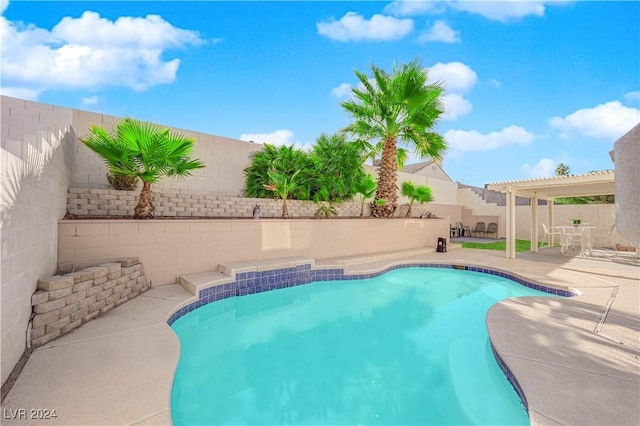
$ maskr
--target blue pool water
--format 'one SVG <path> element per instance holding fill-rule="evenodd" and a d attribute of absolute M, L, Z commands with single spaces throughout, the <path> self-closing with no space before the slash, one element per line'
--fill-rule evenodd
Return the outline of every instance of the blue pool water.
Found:
<path fill-rule="evenodd" d="M 208 304 L 179 318 L 171 325 L 181 341 L 181 353 L 172 391 L 172 416 L 175 425 L 217 424 L 276 425 L 286 424 L 365 425 L 529 424 L 529 419 L 517 395 L 498 366 L 491 351 L 485 324 L 486 311 L 497 301 L 512 297 L 547 294 L 523 286 L 502 277 L 467 271 L 416 267 L 394 270 L 374 278 L 360 280 L 319 282 L 239 297 L 233 297 Z"/>

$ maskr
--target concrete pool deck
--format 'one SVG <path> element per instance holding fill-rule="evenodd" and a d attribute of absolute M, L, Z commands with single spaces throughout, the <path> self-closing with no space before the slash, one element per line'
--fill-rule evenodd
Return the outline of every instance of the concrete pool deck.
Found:
<path fill-rule="evenodd" d="M 425 253 L 415 256 L 405 252 L 399 259 L 353 259 L 348 271 L 374 271 L 401 262 L 426 262 L 477 265 L 511 272 L 524 278 L 553 286 L 578 288 L 583 294 L 573 298 L 530 297 L 503 301 L 493 306 L 486 317 L 493 345 L 516 377 L 526 396 L 532 424 L 640 424 L 640 269 L 637 259 L 629 257 L 611 258 L 586 258 L 559 256 L 556 249 L 546 249 L 538 253 L 519 253 L 517 259 L 505 259 L 503 252 L 455 248 L 447 253 Z M 178 339 L 166 322 L 171 313 L 194 296 L 177 284 L 155 288 L 99 317 L 73 332 L 35 350 L 3 403 L 3 424 L 59 424 L 72 425 L 171 424 L 170 393 L 180 349 Z M 57 418 L 44 421 L 29 418 L 29 409 L 56 410 Z M 26 409 L 26 419 L 13 418 L 20 409 Z M 598 334 L 594 331 L 601 323 L 610 302 L 610 309 Z"/>

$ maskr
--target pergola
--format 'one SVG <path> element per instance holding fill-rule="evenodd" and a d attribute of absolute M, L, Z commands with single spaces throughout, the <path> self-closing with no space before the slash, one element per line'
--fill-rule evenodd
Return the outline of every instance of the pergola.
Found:
<path fill-rule="evenodd" d="M 614 181 L 614 174 L 613 170 L 609 170 L 571 176 L 560 176 L 544 178 L 498 182 L 487 185 L 487 189 L 507 193 L 506 214 L 506 258 L 516 258 L 515 240 L 516 218 L 516 195 L 531 198 L 531 227 L 530 231 L 531 251 L 537 252 L 539 232 L 538 227 L 538 200 L 547 200 L 548 215 L 549 219 L 548 228 L 554 227 L 554 206 L 553 199 L 561 197 L 572 197 L 615 194 Z"/>

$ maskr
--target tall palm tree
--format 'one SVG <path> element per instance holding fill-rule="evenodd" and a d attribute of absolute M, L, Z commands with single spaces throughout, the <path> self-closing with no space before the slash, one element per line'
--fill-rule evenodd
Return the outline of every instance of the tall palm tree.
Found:
<path fill-rule="evenodd" d="M 154 207 L 152 201 L 151 184 L 158 182 L 163 176 L 174 177 L 183 177 L 191 175 L 192 170 L 205 167 L 201 161 L 190 157 L 194 147 L 195 140 L 178 133 L 173 133 L 167 128 L 162 128 L 152 124 L 128 118 L 116 124 L 115 135 L 109 134 L 106 130 L 98 126 L 91 126 L 89 135 L 80 139 L 86 146 L 102 157 L 114 176 L 132 176 L 142 179 L 143 185 L 133 217 L 140 219 L 154 217 Z"/>
<path fill-rule="evenodd" d="M 443 90 L 439 84 L 428 84 L 428 71 L 417 59 L 409 63 L 394 67 L 391 75 L 372 64 L 372 70 L 375 84 L 369 81 L 366 75 L 356 70 L 355 73 L 364 89 L 353 88 L 354 99 L 342 103 L 343 108 L 352 115 L 353 121 L 343 130 L 352 134 L 359 140 L 370 141 L 372 147 L 381 142 L 382 146 L 380 166 L 375 201 L 383 199 L 387 201 L 382 205 L 374 201 L 372 214 L 376 217 L 392 217 L 397 205 L 397 198 L 398 142 L 410 145 L 420 157 L 440 158 L 440 154 L 446 149 L 446 144 L 441 136 L 432 131 L 443 111 L 441 97 Z"/>
<path fill-rule="evenodd" d="M 374 167 L 380 165 L 380 157 L 383 145 L 382 140 L 373 146 L 367 141 L 360 139 L 354 142 L 354 143 L 362 153 L 361 159 L 363 163 L 370 159 Z M 409 155 L 409 150 L 402 147 L 397 147 L 397 161 L 399 170 L 403 169 L 406 161 Z"/>

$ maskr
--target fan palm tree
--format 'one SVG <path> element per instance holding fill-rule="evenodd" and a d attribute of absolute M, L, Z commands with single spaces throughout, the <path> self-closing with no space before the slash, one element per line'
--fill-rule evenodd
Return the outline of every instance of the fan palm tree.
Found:
<path fill-rule="evenodd" d="M 432 131 L 443 111 L 441 97 L 443 90 L 439 84 L 427 84 L 428 76 L 428 69 L 422 67 L 418 59 L 407 64 L 395 66 L 391 75 L 372 64 L 372 70 L 375 84 L 369 81 L 366 75 L 356 70 L 355 74 L 362 84 L 363 89 L 352 88 L 354 99 L 342 103 L 343 108 L 351 114 L 354 121 L 343 130 L 354 135 L 356 139 L 370 141 L 371 145 L 382 144 L 381 157 L 375 200 L 386 199 L 386 204 L 373 203 L 373 213 L 374 217 L 392 217 L 397 205 L 397 198 L 398 142 L 410 145 L 420 157 L 440 158 L 440 154 L 446 149 L 446 144 L 442 137 Z"/>
<path fill-rule="evenodd" d="M 555 172 L 556 176 L 570 176 L 570 167 L 567 165 L 563 163 L 558 163 L 560 164 L 556 167 Z"/>
<path fill-rule="evenodd" d="M 192 170 L 205 167 L 201 161 L 190 157 L 196 140 L 177 133 L 173 133 L 167 128 L 162 128 L 149 123 L 127 118 L 117 124 L 114 135 L 109 134 L 106 130 L 98 126 L 90 126 L 90 135 L 80 139 L 86 146 L 102 157 L 114 176 L 133 176 L 139 178 L 143 183 L 143 187 L 140 193 L 138 203 L 134 211 L 134 217 L 139 219 L 146 218 L 152 218 L 154 214 L 154 207 L 152 202 L 151 185 L 157 182 L 163 177 L 183 177 L 191 175 Z"/>
<path fill-rule="evenodd" d="M 372 145 L 367 141 L 360 139 L 353 142 L 363 154 L 361 158 L 363 163 L 370 159 L 375 167 L 380 164 L 380 157 L 383 145 L 381 140 L 376 145 Z M 409 155 L 409 150 L 402 147 L 397 147 L 397 161 L 399 170 L 403 169 L 406 161 Z"/>
<path fill-rule="evenodd" d="M 361 206 L 360 217 L 364 217 L 364 208 L 365 200 L 374 196 L 376 189 L 376 185 L 375 178 L 371 175 L 367 173 L 362 179 L 355 183 L 354 188 L 355 193 L 361 195 Z"/>
<path fill-rule="evenodd" d="M 298 183 L 296 179 L 301 171 L 299 169 L 289 176 L 275 169 L 271 169 L 268 173 L 270 183 L 263 186 L 268 190 L 273 191 L 279 198 L 283 199 L 282 218 L 289 218 L 289 214 L 288 210 L 287 201 L 289 194 L 296 190 Z"/>
<path fill-rule="evenodd" d="M 421 185 L 415 185 L 410 181 L 405 181 L 402 186 L 402 194 L 407 197 L 408 197 L 410 201 L 408 211 L 407 209 L 406 217 L 411 217 L 413 203 L 417 201 L 421 204 L 426 203 L 433 201 L 432 191 L 429 187 Z"/>

